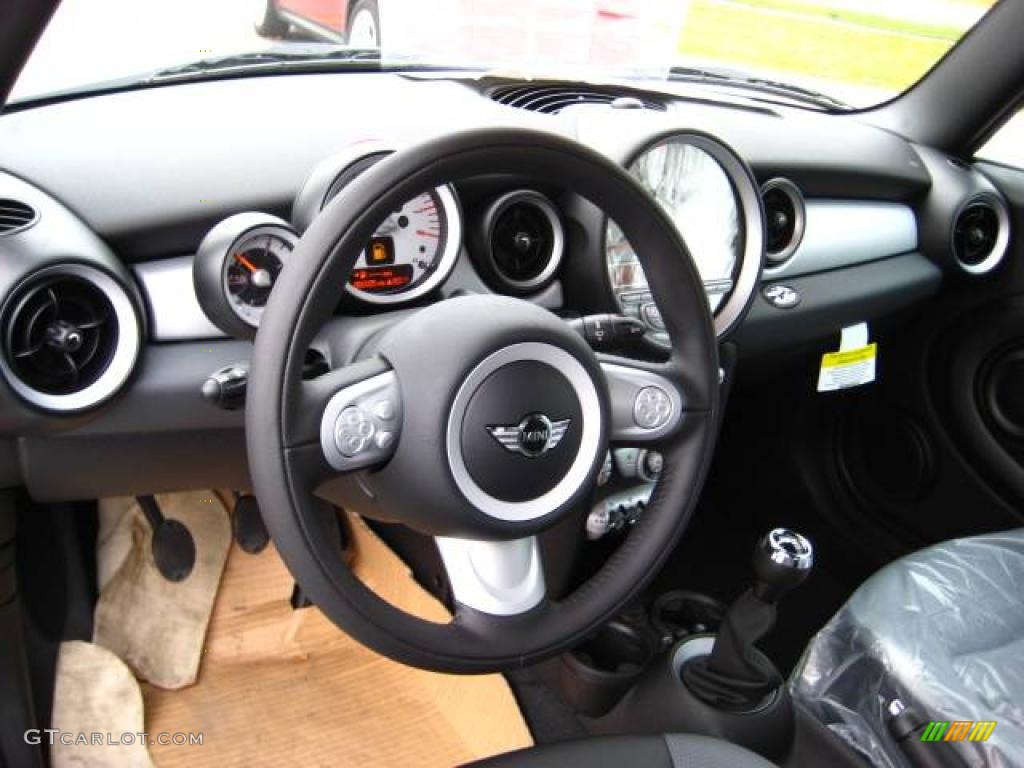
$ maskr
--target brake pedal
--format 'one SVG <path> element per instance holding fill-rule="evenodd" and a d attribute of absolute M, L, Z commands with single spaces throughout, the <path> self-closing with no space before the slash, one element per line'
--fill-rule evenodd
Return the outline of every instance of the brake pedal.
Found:
<path fill-rule="evenodd" d="M 195 565 L 196 549 L 192 534 L 183 523 L 175 519 L 166 518 L 152 495 L 135 497 L 152 531 L 151 549 L 157 569 L 166 580 L 173 582 L 181 582 L 190 575 Z"/>
<path fill-rule="evenodd" d="M 257 499 L 254 495 L 236 493 L 232 521 L 232 528 L 234 539 L 242 550 L 250 554 L 257 554 L 263 551 L 269 542 L 269 534 L 263 520 Z"/>

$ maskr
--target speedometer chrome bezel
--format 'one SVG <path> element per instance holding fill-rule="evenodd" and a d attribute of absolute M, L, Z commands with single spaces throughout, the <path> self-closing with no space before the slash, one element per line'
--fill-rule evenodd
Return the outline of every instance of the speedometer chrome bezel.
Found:
<path fill-rule="evenodd" d="M 395 147 L 380 141 L 372 140 L 357 143 L 328 158 L 317 165 L 306 179 L 293 204 L 291 219 L 297 231 L 304 232 L 320 212 L 344 185 L 356 177 L 363 169 L 357 167 L 372 158 L 382 159 L 395 151 Z M 444 217 L 443 228 L 445 238 L 441 254 L 433 270 L 413 286 L 390 293 L 374 293 L 358 289 L 346 282 L 345 290 L 348 295 L 368 304 L 380 306 L 395 305 L 413 301 L 426 295 L 444 283 L 453 271 L 462 247 L 463 229 L 462 212 L 452 185 L 444 185 L 421 193 L 436 195 Z"/>
<path fill-rule="evenodd" d="M 667 144 L 679 143 L 692 146 L 705 152 L 715 160 L 726 174 L 736 196 L 741 216 L 740 224 L 743 241 L 739 263 L 736 268 L 733 288 L 725 300 L 713 313 L 713 324 L 717 337 L 723 339 L 739 324 L 749 307 L 757 286 L 763 266 L 765 241 L 763 211 L 759 187 L 748 165 L 729 147 L 712 135 L 690 130 L 666 130 L 645 141 L 626 155 L 622 165 L 629 173 L 637 161 L 649 152 Z M 601 234 L 601 251 L 608 290 L 620 312 L 624 309 L 614 288 L 611 264 L 607 255 L 608 219 L 604 216 Z M 650 339 L 660 347 L 666 346 L 665 341 Z"/>

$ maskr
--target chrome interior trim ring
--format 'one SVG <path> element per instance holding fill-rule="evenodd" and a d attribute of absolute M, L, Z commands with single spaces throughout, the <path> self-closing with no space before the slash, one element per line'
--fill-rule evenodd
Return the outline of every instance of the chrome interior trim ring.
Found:
<path fill-rule="evenodd" d="M 1006 206 L 1001 199 L 994 195 L 984 193 L 974 196 L 967 200 L 958 208 L 953 220 L 953 229 L 957 221 L 966 209 L 975 205 L 987 205 L 996 213 L 999 229 L 995 243 L 990 254 L 980 262 L 972 265 L 963 262 L 955 256 L 955 250 L 951 248 L 957 265 L 968 274 L 978 276 L 986 274 L 992 271 L 1001 264 L 1007 252 L 1010 238 L 1010 217 Z"/>
<path fill-rule="evenodd" d="M 673 131 L 645 144 L 627 158 L 624 166 L 627 170 L 646 153 L 664 144 L 678 142 L 691 145 L 711 156 L 723 170 L 732 186 L 742 213 L 743 248 L 736 271 L 731 292 L 713 313 L 714 330 L 720 340 L 735 328 L 744 315 L 752 300 L 761 275 L 765 244 L 765 232 L 761 192 L 753 175 L 743 160 L 729 147 L 711 136 L 699 133 Z M 647 337 L 663 348 L 669 346 L 668 339 L 649 332 Z M 620 311 L 624 311 L 613 286 L 612 293 Z M 607 272 L 611 281 L 611 266 L 605 257 Z M 607 220 L 602 237 L 607 239 Z"/>
<path fill-rule="evenodd" d="M 142 331 L 137 311 L 125 288 L 106 273 L 94 267 L 79 263 L 56 264 L 33 273 L 12 290 L 11 296 L 17 295 L 24 286 L 48 276 L 72 276 L 89 282 L 101 291 L 113 307 L 118 326 L 117 346 L 105 370 L 93 383 L 78 391 L 62 395 L 44 393 L 29 386 L 16 375 L 9 365 L 5 355 L 0 355 L 0 372 L 13 391 L 30 404 L 50 412 L 69 413 L 82 411 L 97 406 L 117 393 L 132 373 L 141 348 Z M 6 304 L 0 314 L 6 323 L 7 308 Z"/>
<path fill-rule="evenodd" d="M 490 267 L 508 287 L 521 291 L 528 291 L 541 288 L 554 276 L 561 264 L 565 248 L 565 234 L 561 219 L 556 208 L 546 196 L 532 190 L 521 189 L 512 191 L 503 195 L 493 202 L 485 214 L 486 251 Z M 547 263 L 542 271 L 536 276 L 527 280 L 514 280 L 503 274 L 495 261 L 490 241 L 494 224 L 500 214 L 511 205 L 516 203 L 524 203 L 532 205 L 538 209 L 547 221 L 552 231 L 552 244 Z"/>
<path fill-rule="evenodd" d="M 806 221 L 806 209 L 803 196 L 798 187 L 791 180 L 781 177 L 768 180 L 761 188 L 762 201 L 770 191 L 779 191 L 789 199 L 794 209 L 794 226 L 792 238 L 784 248 L 774 253 L 768 252 L 766 247 L 765 259 L 769 264 L 778 265 L 788 260 L 799 247 L 803 239 Z"/>
<path fill-rule="evenodd" d="M 450 275 L 454 267 L 461 249 L 462 239 L 462 226 L 461 213 L 453 189 L 449 184 L 432 190 L 439 198 L 445 217 L 445 242 L 441 257 L 435 269 L 418 284 L 408 289 L 389 294 L 377 294 L 360 290 L 346 282 L 346 292 L 365 302 L 376 305 L 389 305 L 406 302 L 422 297 L 442 284 Z"/>
<path fill-rule="evenodd" d="M 446 442 L 448 464 L 457 487 L 469 502 L 481 512 L 493 518 L 509 522 L 522 522 L 541 518 L 567 503 L 586 482 L 591 468 L 604 447 L 601 443 L 601 403 L 596 385 L 582 364 L 566 351 L 547 343 L 525 342 L 505 347 L 489 355 L 470 372 L 456 394 L 447 423 Z M 555 368 L 568 380 L 578 398 L 583 416 L 581 442 L 575 459 L 563 478 L 551 489 L 537 498 L 519 502 L 509 502 L 490 495 L 479 486 L 468 472 L 462 450 L 462 425 L 469 404 L 479 387 L 489 376 L 506 365 L 521 361 L 541 362 Z"/>

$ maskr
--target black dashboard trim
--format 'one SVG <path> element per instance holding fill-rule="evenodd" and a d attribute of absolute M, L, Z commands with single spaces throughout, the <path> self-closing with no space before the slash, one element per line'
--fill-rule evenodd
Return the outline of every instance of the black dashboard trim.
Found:
<path fill-rule="evenodd" d="M 780 281 L 799 292 L 802 301 L 792 309 L 780 309 L 769 304 L 759 292 L 755 298 L 745 323 L 734 336 L 742 356 L 758 355 L 768 353 L 838 333 L 843 327 L 877 318 L 914 304 L 936 293 L 942 282 L 942 271 L 922 254 L 916 252 L 841 269 Z"/>

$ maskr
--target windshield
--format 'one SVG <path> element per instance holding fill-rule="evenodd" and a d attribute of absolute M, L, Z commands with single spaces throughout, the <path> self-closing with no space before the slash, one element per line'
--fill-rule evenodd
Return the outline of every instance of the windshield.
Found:
<path fill-rule="evenodd" d="M 913 84 L 939 60 L 993 4 L 992 0 L 438 0 L 64 0 L 15 86 L 12 102 L 68 91 L 144 82 L 156 71 L 194 62 L 262 51 L 295 51 L 310 59 L 346 46 L 379 50 L 380 67 L 405 68 L 417 63 L 580 79 L 641 78 L 698 80 L 713 72 L 721 84 L 722 73 L 767 81 L 773 86 L 794 85 L 828 96 L 839 103 L 862 107 L 885 101 Z M 335 57 L 330 68 L 343 70 L 346 59 Z M 267 69 L 275 64 L 264 57 L 258 63 Z"/>

